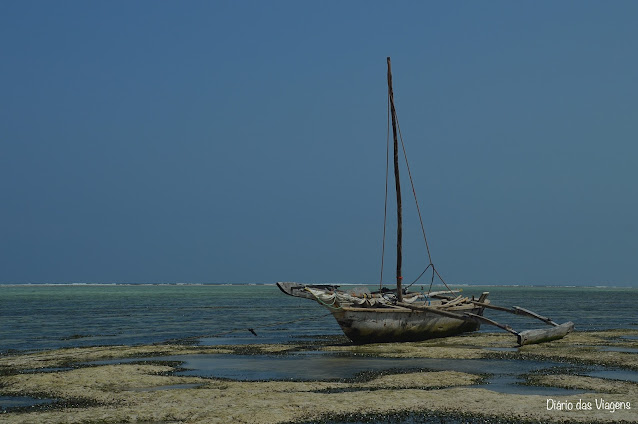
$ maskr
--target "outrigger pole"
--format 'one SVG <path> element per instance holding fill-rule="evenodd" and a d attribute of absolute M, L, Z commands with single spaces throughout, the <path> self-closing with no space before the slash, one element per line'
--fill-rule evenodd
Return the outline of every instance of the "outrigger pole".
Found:
<path fill-rule="evenodd" d="M 516 336 L 519 346 L 546 342 L 563 338 L 574 329 L 574 323 L 570 321 L 559 325 L 550 319 L 537 314 L 531 311 L 518 307 L 510 308 L 502 307 L 481 302 L 471 301 L 476 305 L 492 309 L 519 315 L 523 315 L 538 319 L 553 327 L 546 329 L 535 329 L 518 332 L 508 325 L 499 323 L 483 316 L 467 312 L 453 312 L 440 308 L 429 306 L 419 306 L 397 301 L 398 306 L 418 311 L 431 312 L 440 315 L 465 321 L 480 322 L 495 326 Z"/>

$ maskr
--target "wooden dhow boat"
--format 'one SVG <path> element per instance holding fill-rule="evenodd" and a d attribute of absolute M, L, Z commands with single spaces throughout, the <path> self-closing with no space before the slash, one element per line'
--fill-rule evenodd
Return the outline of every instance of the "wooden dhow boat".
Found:
<path fill-rule="evenodd" d="M 280 282 L 276 284 L 285 294 L 316 301 L 330 311 L 347 337 L 355 343 L 404 342 L 451 336 L 478 330 L 482 323 L 492 325 L 516 335 L 519 345 L 545 342 L 561 338 L 573 330 L 574 325 L 571 321 L 560 325 L 550 319 L 519 307 L 510 308 L 492 305 L 488 299 L 489 292 L 483 292 L 478 298 L 459 295 L 459 291 L 450 289 L 434 266 L 431 256 L 405 151 L 398 124 L 393 96 L 391 62 L 388 56 L 387 61 L 388 103 L 394 143 L 394 169 L 397 211 L 397 238 L 396 289 L 381 288 L 371 293 L 367 289 L 347 292 L 334 285 L 313 285 L 285 282 Z M 399 163 L 399 137 L 414 196 L 428 256 L 429 263 L 421 275 L 410 286 L 430 269 L 432 273 L 430 288 L 427 292 L 410 292 L 408 287 L 404 288 L 402 284 L 402 205 Z M 510 327 L 482 316 L 487 308 L 535 318 L 547 323 L 551 328 L 518 332 Z M 435 292 L 431 291 L 435 274 L 448 290 Z M 387 207 L 387 173 L 386 169 L 386 211 Z M 383 279 L 383 262 L 382 258 L 381 282 Z M 385 251 L 385 221 L 383 246 Z"/>

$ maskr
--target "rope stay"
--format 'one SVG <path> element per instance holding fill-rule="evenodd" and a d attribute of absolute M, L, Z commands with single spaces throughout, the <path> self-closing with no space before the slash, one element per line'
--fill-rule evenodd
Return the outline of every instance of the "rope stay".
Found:
<path fill-rule="evenodd" d="M 390 99 L 388 95 L 387 108 L 387 126 L 386 149 L 386 160 L 385 183 L 385 192 L 384 209 L 383 232 L 382 248 L 381 261 L 381 266 L 379 286 L 379 290 L 382 290 L 383 278 L 386 234 L 387 212 L 388 186 L 389 163 L 390 135 Z"/>
<path fill-rule="evenodd" d="M 427 294 L 431 293 L 433 283 L 434 283 L 435 274 L 450 292 L 453 290 L 447 284 L 436 269 L 433 263 L 429 245 L 427 238 L 420 208 L 411 171 L 407 157 L 407 154 L 399 123 L 395 104 L 395 112 L 394 117 L 396 124 L 403 153 L 403 157 L 408 174 L 420 224 L 429 262 L 428 266 L 424 270 L 416 279 L 404 289 L 407 289 L 417 282 L 430 267 L 432 268 L 432 275 L 430 285 Z M 386 147 L 386 170 L 385 189 L 384 212 L 383 240 L 382 245 L 381 272 L 379 287 L 382 288 L 385 250 L 387 215 L 389 164 L 389 148 L 390 104 L 390 99 L 388 95 L 388 101 L 387 105 L 388 109 Z"/>

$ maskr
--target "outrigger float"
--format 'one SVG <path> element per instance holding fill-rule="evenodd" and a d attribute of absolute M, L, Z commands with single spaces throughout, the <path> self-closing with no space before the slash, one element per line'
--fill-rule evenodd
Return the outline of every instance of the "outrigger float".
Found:
<path fill-rule="evenodd" d="M 478 330 L 481 324 L 492 325 L 516 335 L 519 346 L 545 342 L 562 338 L 574 329 L 574 324 L 570 322 L 559 324 L 534 312 L 516 306 L 512 308 L 492 305 L 488 299 L 489 292 L 484 292 L 476 299 L 457 295 L 458 291 L 449 288 L 433 264 L 408 163 L 402 138 L 401 145 L 415 200 L 429 261 L 423 273 L 411 285 L 431 268 L 432 282 L 427 292 L 410 292 L 402 286 L 402 219 L 401 182 L 399 176 L 399 149 L 397 132 L 398 124 L 394 102 L 392 84 L 391 61 L 387 57 L 388 99 L 388 114 L 391 118 L 394 143 L 394 168 L 397 208 L 397 236 L 396 289 L 380 287 L 379 291 L 348 292 L 340 290 L 337 285 L 311 285 L 287 282 L 280 282 L 276 285 L 286 294 L 316 301 L 329 309 L 347 337 L 355 343 L 371 343 L 417 341 L 441 337 L 445 337 Z M 490 309 L 530 317 L 545 322 L 550 328 L 517 332 L 508 325 L 502 324 L 483 316 L 485 309 Z M 436 275 L 448 290 L 436 292 L 430 291 Z M 386 170 L 386 212 L 387 208 L 387 168 Z M 383 251 L 385 251 L 385 221 L 384 230 Z M 380 276 L 383 282 L 383 259 Z"/>

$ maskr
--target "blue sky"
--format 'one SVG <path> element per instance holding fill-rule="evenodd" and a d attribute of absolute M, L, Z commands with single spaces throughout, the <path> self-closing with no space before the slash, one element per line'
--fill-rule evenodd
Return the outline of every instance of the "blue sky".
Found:
<path fill-rule="evenodd" d="M 386 124 L 386 56 L 392 56 L 396 104 L 434 261 L 447 282 L 481 284 L 595 284 L 638 285 L 638 190 L 638 25 L 638 3 L 629 1 L 453 2 L 353 2 L 245 1 L 166 2 L 5 1 L 0 4 L 0 179 L 0 283 L 75 282 L 378 282 L 382 235 Z M 406 181 L 404 279 L 413 280 L 428 263 Z M 386 280 L 392 282 L 393 253 L 388 254 Z M 393 214 L 388 231 L 395 232 Z"/>

